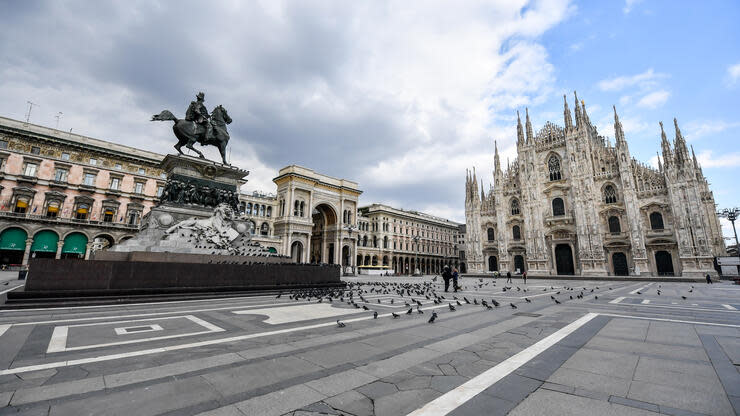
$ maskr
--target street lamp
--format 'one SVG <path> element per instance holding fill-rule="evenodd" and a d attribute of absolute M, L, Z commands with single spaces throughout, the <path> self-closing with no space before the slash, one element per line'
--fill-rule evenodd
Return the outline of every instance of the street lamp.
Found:
<path fill-rule="evenodd" d="M 348 224 L 345 228 L 351 241 L 352 241 L 352 232 L 356 229 L 352 224 Z M 352 272 L 352 275 L 355 275 L 355 266 L 351 266 L 352 262 L 351 258 L 353 255 L 351 252 L 349 261 Z M 354 244 L 354 256 L 356 256 L 357 248 L 357 241 L 355 241 Z"/>
<path fill-rule="evenodd" d="M 412 239 L 415 244 L 415 269 L 413 274 L 415 275 L 419 274 L 419 263 L 418 265 L 419 259 L 418 260 L 419 243 L 420 237 L 418 234 L 412 237 Z"/>
<path fill-rule="evenodd" d="M 734 223 L 740 213 L 740 208 L 736 208 L 728 209 L 726 208 L 716 213 L 720 217 L 727 218 L 731 222 L 733 229 L 735 239 L 736 243 L 736 250 L 739 258 L 740 256 L 740 244 L 738 244 L 738 239 L 737 234 Z"/>

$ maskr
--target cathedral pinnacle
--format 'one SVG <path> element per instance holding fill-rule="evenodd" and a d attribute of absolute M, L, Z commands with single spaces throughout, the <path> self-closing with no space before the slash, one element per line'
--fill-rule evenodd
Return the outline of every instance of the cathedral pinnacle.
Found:
<path fill-rule="evenodd" d="M 582 120 L 585 124 L 586 125 L 591 125 L 590 120 L 587 114 L 584 100 L 581 100 L 581 104 L 583 116 L 583 120 Z"/>
<path fill-rule="evenodd" d="M 519 111 L 517 111 L 517 145 L 520 146 L 524 144 L 524 137 L 522 125 L 519 113 Z"/>
<path fill-rule="evenodd" d="M 622 125 L 619 119 L 615 106 L 613 106 L 614 114 L 614 124 L 616 143 L 617 147 L 620 147 L 625 144 L 625 139 L 623 130 Z"/>
<path fill-rule="evenodd" d="M 566 131 L 569 131 L 573 129 L 573 123 L 570 110 L 567 101 L 567 97 L 564 93 L 563 99 L 564 97 L 564 119 L 565 127 Z"/>
<path fill-rule="evenodd" d="M 663 167 L 661 161 L 660 156 L 657 151 L 656 154 L 658 166 L 659 171 L 663 172 Z"/>
<path fill-rule="evenodd" d="M 500 162 L 499 153 L 497 147 L 497 143 L 498 142 L 494 141 L 495 150 L 494 157 L 494 164 L 495 172 L 499 172 L 501 168 L 500 167 Z"/>
<path fill-rule="evenodd" d="M 575 115 L 576 129 L 580 129 L 582 122 L 581 111 L 576 91 L 574 91 L 575 101 L 575 111 L 574 109 Z"/>
<path fill-rule="evenodd" d="M 533 135 L 533 131 L 528 112 L 528 108 L 525 108 L 526 116 L 525 126 L 526 130 L 526 138 L 528 144 L 534 140 Z"/>
<path fill-rule="evenodd" d="M 666 163 L 670 160 L 671 156 L 671 149 L 670 144 L 667 140 L 662 121 L 660 122 L 659 122 L 661 130 L 661 145 L 663 152 L 663 158 Z"/>
<path fill-rule="evenodd" d="M 677 163 L 682 163 L 688 159 L 688 150 L 685 139 L 683 137 L 677 123 L 677 119 L 674 117 L 675 138 L 674 143 L 674 150 L 676 157 Z"/>

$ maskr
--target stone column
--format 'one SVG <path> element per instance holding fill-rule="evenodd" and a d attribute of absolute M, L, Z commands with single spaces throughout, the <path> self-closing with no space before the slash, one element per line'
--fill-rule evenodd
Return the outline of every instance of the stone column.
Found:
<path fill-rule="evenodd" d="M 93 244 L 91 243 L 87 243 L 86 245 L 86 249 L 84 257 L 85 260 L 88 260 L 89 258 L 90 252 Z"/>
<path fill-rule="evenodd" d="M 55 259 L 61 259 L 62 250 L 64 243 L 64 241 L 58 241 L 57 246 L 57 250 L 56 252 Z"/>
<path fill-rule="evenodd" d="M 26 244 L 22 261 L 22 265 L 28 265 L 30 255 L 30 251 L 33 240 L 32 238 L 28 238 L 27 240 L 26 238 Z"/>

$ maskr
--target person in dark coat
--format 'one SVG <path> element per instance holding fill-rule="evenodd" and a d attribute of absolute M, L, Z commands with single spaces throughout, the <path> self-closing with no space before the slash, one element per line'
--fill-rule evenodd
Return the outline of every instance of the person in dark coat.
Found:
<path fill-rule="evenodd" d="M 444 266 L 442 274 L 442 277 L 444 281 L 445 285 L 445 287 L 444 291 L 448 293 L 449 284 L 452 277 L 452 275 L 448 266 Z"/>
<path fill-rule="evenodd" d="M 510 271 L 507 271 L 506 277 L 507 275 L 507 279 L 506 283 L 512 283 L 512 276 Z"/>
<path fill-rule="evenodd" d="M 457 269 L 455 268 L 453 268 L 452 275 L 453 282 L 453 286 L 454 292 L 457 292 L 459 288 L 458 284 L 458 280 L 459 274 Z"/>
<path fill-rule="evenodd" d="M 706 274 L 706 278 L 707 284 L 712 284 L 712 282 L 710 274 Z"/>
<path fill-rule="evenodd" d="M 522 274 L 524 284 L 526 284 L 527 278 L 527 273 L 525 270 Z"/>

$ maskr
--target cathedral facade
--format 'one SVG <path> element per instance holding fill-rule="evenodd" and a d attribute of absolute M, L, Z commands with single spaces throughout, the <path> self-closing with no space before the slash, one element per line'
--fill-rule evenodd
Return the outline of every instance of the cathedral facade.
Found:
<path fill-rule="evenodd" d="M 564 128 L 548 122 L 535 135 L 527 111 L 524 128 L 519 117 L 517 128 L 517 159 L 502 170 L 497 147 L 494 154 L 493 185 L 486 191 L 479 184 L 475 170 L 468 172 L 466 179 L 466 252 L 468 271 L 472 273 L 499 271 L 526 272 L 530 275 L 635 276 L 703 276 L 708 273 L 715 276 L 714 257 L 724 254 L 725 248 L 712 192 L 692 149 L 690 151 L 674 118 L 675 138 L 670 144 L 660 122 L 662 152 L 656 169 L 636 160 L 631 156 L 618 115 L 614 109 L 615 144 L 604 138 L 590 121 L 584 104 L 576 95 L 573 114 L 564 96 Z"/>

